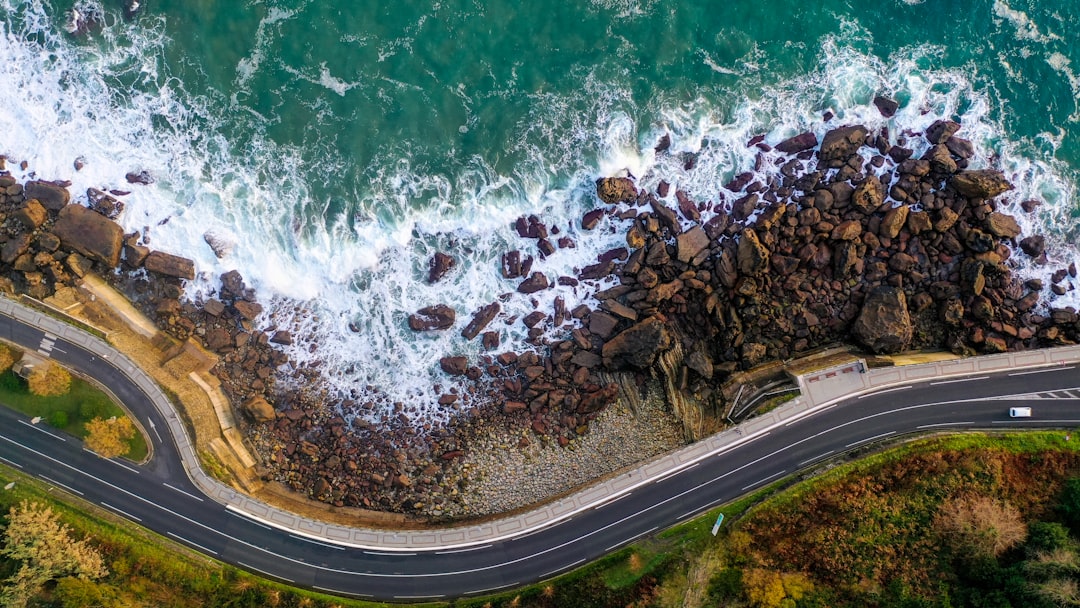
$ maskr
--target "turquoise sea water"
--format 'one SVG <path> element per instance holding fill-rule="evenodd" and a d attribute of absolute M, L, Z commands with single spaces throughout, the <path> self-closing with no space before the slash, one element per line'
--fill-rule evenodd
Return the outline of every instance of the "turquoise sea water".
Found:
<path fill-rule="evenodd" d="M 194 296 L 211 293 L 218 273 L 236 267 L 274 309 L 265 322 L 294 326 L 302 337 L 290 353 L 296 365 L 319 363 L 328 380 L 347 391 L 363 393 L 370 384 L 429 418 L 446 417 L 429 396 L 440 355 L 478 352 L 457 334 L 415 336 L 404 326 L 407 313 L 441 301 L 455 306 L 462 326 L 473 310 L 515 287 L 498 275 L 498 255 L 509 249 L 533 249 L 509 225 L 520 214 L 536 214 L 574 238 L 577 245 L 538 262 L 537 269 L 568 275 L 622 240 L 611 222 L 592 234 L 579 234 L 575 220 L 595 205 L 591 180 L 627 170 L 648 185 L 664 178 L 701 199 L 716 200 L 729 178 L 754 166 L 755 152 L 744 143 L 758 133 L 772 143 L 796 133 L 860 120 L 900 137 L 943 117 L 959 119 L 981 151 L 976 163 L 1005 168 L 1018 186 L 1011 203 L 1034 197 L 1046 203 L 1024 222 L 1028 230 L 1050 233 L 1062 264 L 1077 257 L 1080 217 L 1076 188 L 1080 166 L 1080 47 L 1069 42 L 1080 21 L 1080 3 L 1032 0 L 728 1 L 601 0 L 554 3 L 493 1 L 391 2 L 147 0 L 134 20 L 123 20 L 121 0 L 0 0 L 0 151 L 45 179 L 71 179 L 76 193 L 90 186 L 127 187 L 125 172 L 147 169 L 157 181 L 126 196 L 125 228 L 143 231 L 151 246 L 195 258 L 201 275 L 188 291 Z M 426 261 L 436 249 L 457 256 L 460 265 L 442 284 L 425 285 Z M 72 9 L 102 24 L 77 38 L 63 32 Z M 903 108 L 888 121 L 869 103 L 876 93 L 894 96 Z M 573 305 L 588 294 L 563 287 L 538 296 L 546 310 L 557 294 Z M 508 346 L 520 339 L 521 326 L 496 322 Z M 671 135 L 673 155 L 656 157 L 651 150 L 663 134 Z M 532 310 L 529 301 L 517 298 L 504 306 L 510 316 Z M 225 247 L 219 259 L 205 242 L 206 235 Z M 682 152 L 696 155 L 696 166 L 686 171 Z M 1023 269 L 1031 275 L 1047 274 L 1056 267 Z"/>

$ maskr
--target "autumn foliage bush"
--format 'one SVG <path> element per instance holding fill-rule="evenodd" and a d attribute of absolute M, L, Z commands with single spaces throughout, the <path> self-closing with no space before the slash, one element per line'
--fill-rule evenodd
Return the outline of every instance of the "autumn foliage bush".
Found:
<path fill-rule="evenodd" d="M 64 395 L 71 389 L 71 376 L 69 372 L 57 365 L 51 363 L 34 368 L 27 380 L 30 392 L 37 396 L 48 397 Z"/>

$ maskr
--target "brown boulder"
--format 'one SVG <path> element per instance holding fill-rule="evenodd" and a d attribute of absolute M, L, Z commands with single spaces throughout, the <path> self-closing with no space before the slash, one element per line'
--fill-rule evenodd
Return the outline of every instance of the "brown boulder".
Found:
<path fill-rule="evenodd" d="M 262 396 L 256 396 L 244 402 L 242 407 L 247 415 L 249 416 L 257 423 L 269 422 L 275 419 L 275 411 L 272 405 L 267 402 Z"/>
<path fill-rule="evenodd" d="M 986 225 L 989 232 L 1000 238 L 1012 239 L 1019 235 L 1021 231 L 1020 227 L 1014 217 L 1010 215 L 998 212 L 991 212 L 987 218 Z"/>
<path fill-rule="evenodd" d="M 440 359 L 440 366 L 443 371 L 450 375 L 459 376 L 464 375 L 468 367 L 468 361 L 466 357 L 462 356 L 449 356 Z"/>
<path fill-rule="evenodd" d="M 437 252 L 429 262 L 429 266 L 428 283 L 435 283 L 445 276 L 454 266 L 455 262 L 454 258 L 441 252 Z"/>
<path fill-rule="evenodd" d="M 739 272 L 747 276 L 760 276 L 768 270 L 770 252 L 760 241 L 756 232 L 748 228 L 743 231 L 737 248 L 737 263 Z"/>
<path fill-rule="evenodd" d="M 925 136 L 928 142 L 932 144 L 943 144 L 960 129 L 960 125 L 954 121 L 948 120 L 937 120 L 926 129 Z"/>
<path fill-rule="evenodd" d="M 940 144 L 931 147 L 922 158 L 929 162 L 931 171 L 942 174 L 951 174 L 956 172 L 958 167 L 956 162 L 952 157 L 950 152 L 946 146 Z"/>
<path fill-rule="evenodd" d="M 885 196 L 884 186 L 876 175 L 871 175 L 855 188 L 851 201 L 854 206 L 866 214 L 873 213 L 884 202 Z"/>
<path fill-rule="evenodd" d="M 542 273 L 538 272 L 533 272 L 531 276 L 519 284 L 517 288 L 517 291 L 524 294 L 530 294 L 549 288 L 549 282 L 546 276 Z"/>
<path fill-rule="evenodd" d="M 32 231 L 41 226 L 47 218 L 48 214 L 45 208 L 40 202 L 35 199 L 30 199 L 23 204 L 20 208 L 15 211 L 13 215 L 14 219 L 22 224 L 25 230 Z"/>
<path fill-rule="evenodd" d="M 679 262 L 688 263 L 710 244 L 710 240 L 704 230 L 699 226 L 694 227 L 678 236 L 676 240 L 677 248 L 677 255 Z"/>
<path fill-rule="evenodd" d="M 153 251 L 143 260 L 143 265 L 147 270 L 164 275 L 189 280 L 193 280 L 195 277 L 194 262 L 189 259 L 174 255 L 158 251 Z"/>
<path fill-rule="evenodd" d="M 1013 189 L 1012 185 L 1008 182 L 1001 171 L 988 169 L 986 170 L 979 170 L 963 171 L 953 176 L 949 181 L 951 187 L 963 196 L 970 198 L 991 198 Z"/>
<path fill-rule="evenodd" d="M 870 292 L 852 329 L 853 334 L 859 342 L 876 354 L 890 354 L 902 351 L 910 344 L 913 336 L 913 330 L 904 293 L 900 289 L 890 286 L 880 286 Z"/>
<path fill-rule="evenodd" d="M 596 181 L 597 196 L 607 204 L 616 204 L 622 202 L 630 202 L 636 200 L 637 196 L 637 190 L 632 180 L 628 178 L 601 178 Z"/>
<path fill-rule="evenodd" d="M 604 214 L 604 209 L 595 209 L 584 214 L 582 221 L 582 228 L 585 230 L 593 230 L 598 225 Z"/>
<path fill-rule="evenodd" d="M 848 241 L 852 241 L 858 238 L 862 233 L 862 223 L 857 220 L 849 220 L 842 222 L 833 229 L 830 238 L 833 240 Z"/>
<path fill-rule="evenodd" d="M 136 237 L 131 237 L 126 240 L 123 247 L 123 257 L 127 264 L 136 268 L 142 266 L 150 253 L 150 249 L 144 245 L 139 245 Z"/>
<path fill-rule="evenodd" d="M 119 225 L 100 214 L 80 205 L 69 205 L 62 208 L 52 231 L 61 241 L 64 247 L 73 249 L 91 260 L 98 261 L 110 268 L 116 267 L 119 263 L 123 239 L 123 231 Z"/>
<path fill-rule="evenodd" d="M 466 340 L 472 340 L 489 324 L 500 311 L 501 307 L 498 302 L 494 302 L 483 307 L 474 314 L 472 319 L 462 331 L 461 334 Z"/>
<path fill-rule="evenodd" d="M 663 321 L 655 317 L 650 317 L 617 335 L 603 346 L 602 353 L 607 367 L 614 369 L 630 366 L 640 369 L 646 369 L 654 363 L 658 354 L 671 347 L 672 343 L 672 337 Z"/>
<path fill-rule="evenodd" d="M 901 205 L 891 209 L 886 213 L 879 226 L 879 235 L 885 237 L 892 239 L 897 237 L 905 224 L 910 208 L 906 205 Z"/>
<path fill-rule="evenodd" d="M 938 218 L 933 227 L 935 231 L 943 233 L 951 229 L 956 223 L 959 218 L 959 215 L 949 207 L 944 207 L 938 211 Z"/>
<path fill-rule="evenodd" d="M 930 219 L 929 214 L 924 211 L 911 211 L 908 215 L 906 223 L 909 232 L 913 235 L 917 235 L 929 230 L 933 227 Z"/>
<path fill-rule="evenodd" d="M 456 313 L 454 309 L 441 303 L 433 306 L 424 307 L 408 317 L 408 325 L 410 329 L 417 332 L 450 329 L 456 320 Z"/>
<path fill-rule="evenodd" d="M 255 302 L 251 302 L 244 300 L 237 300 L 232 306 L 244 319 L 251 321 L 258 317 L 262 312 L 262 306 Z"/>
<path fill-rule="evenodd" d="M 787 154 L 793 154 L 814 148 L 818 144 L 818 140 L 816 136 L 813 132 L 805 132 L 782 141 L 774 147 L 778 151 Z"/>
<path fill-rule="evenodd" d="M 27 200 L 32 199 L 36 199 L 47 209 L 51 211 L 59 211 L 67 205 L 70 201 L 70 193 L 66 188 L 49 182 L 41 181 L 30 181 L 25 184 L 24 189 L 24 196 Z"/>
<path fill-rule="evenodd" d="M 818 153 L 820 161 L 826 165 L 837 162 L 843 163 L 864 144 L 868 131 L 864 126 L 856 125 L 837 128 L 830 131 L 823 137 L 820 149 Z"/>

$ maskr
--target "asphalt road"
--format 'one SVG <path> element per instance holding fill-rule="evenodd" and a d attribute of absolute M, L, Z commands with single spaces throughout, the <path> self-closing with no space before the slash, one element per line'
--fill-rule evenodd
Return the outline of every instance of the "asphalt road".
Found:
<path fill-rule="evenodd" d="M 807 467 L 878 441 L 916 432 L 976 428 L 1080 427 L 1080 369 L 1062 366 L 901 386 L 829 406 L 786 425 L 777 426 L 683 471 L 545 529 L 500 542 L 442 551 L 378 551 L 336 546 L 289 533 L 248 518 L 209 499 L 187 479 L 166 425 L 145 395 L 108 361 L 98 358 L 74 345 L 0 315 L 0 336 L 32 350 L 42 349 L 56 360 L 107 385 L 145 425 L 153 444 L 154 458 L 145 466 L 103 459 L 83 449 L 80 442 L 44 425 L 33 425 L 20 414 L 0 407 L 0 460 L 192 548 L 239 567 L 289 583 L 341 595 L 397 601 L 423 600 L 481 595 L 539 581 L 574 568 L 633 541 Z M 1035 415 L 1029 419 L 1009 419 L 1009 406 L 1031 406 Z"/>

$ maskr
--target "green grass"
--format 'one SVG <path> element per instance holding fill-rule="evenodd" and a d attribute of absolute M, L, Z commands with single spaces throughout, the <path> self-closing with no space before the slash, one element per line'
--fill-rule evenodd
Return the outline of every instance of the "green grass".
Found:
<path fill-rule="evenodd" d="M 25 381 L 10 371 L 0 374 L 0 404 L 11 408 L 32 417 L 39 416 L 47 423 L 76 437 L 83 438 L 86 434 L 84 424 L 95 417 L 108 418 L 114 416 L 124 416 L 125 412 L 103 392 L 85 380 L 73 376 L 69 392 L 64 395 L 53 397 L 42 397 L 31 394 Z M 146 459 L 148 449 L 142 434 L 137 432 L 128 443 L 130 449 L 125 456 L 137 462 Z"/>

